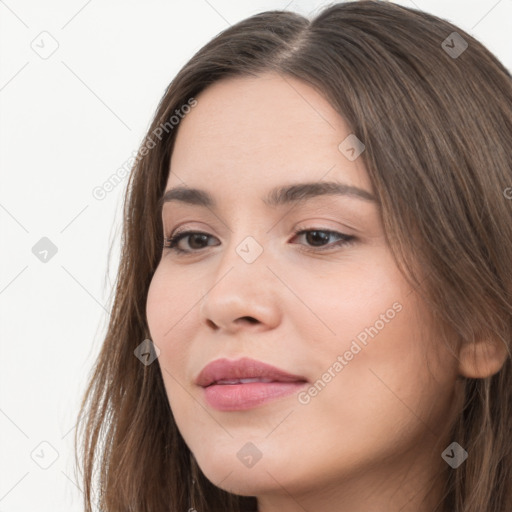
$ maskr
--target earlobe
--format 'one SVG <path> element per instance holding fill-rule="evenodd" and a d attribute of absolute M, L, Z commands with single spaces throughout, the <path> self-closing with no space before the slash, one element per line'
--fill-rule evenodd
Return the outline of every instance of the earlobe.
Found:
<path fill-rule="evenodd" d="M 505 344 L 502 340 L 490 340 L 488 338 L 480 340 L 461 344 L 459 351 L 459 374 L 467 378 L 481 379 L 489 377 L 499 372 L 510 355 Z"/>

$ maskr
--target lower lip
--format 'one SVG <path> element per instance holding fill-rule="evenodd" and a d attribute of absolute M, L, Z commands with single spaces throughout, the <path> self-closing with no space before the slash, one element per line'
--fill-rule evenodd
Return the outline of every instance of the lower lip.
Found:
<path fill-rule="evenodd" d="M 203 389 L 205 393 L 205 399 L 210 406 L 221 411 L 234 411 L 247 410 L 282 397 L 290 395 L 297 392 L 307 384 L 306 382 L 273 382 L 269 383 L 257 382 L 252 383 L 240 384 L 229 384 L 211 385 Z"/>

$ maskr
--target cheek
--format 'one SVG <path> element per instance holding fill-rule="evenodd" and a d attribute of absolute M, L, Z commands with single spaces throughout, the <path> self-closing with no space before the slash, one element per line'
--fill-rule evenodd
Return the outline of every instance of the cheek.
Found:
<path fill-rule="evenodd" d="M 187 321 L 187 313 L 191 311 L 195 302 L 198 298 L 196 293 L 194 293 L 194 286 L 190 284 L 190 279 L 185 278 L 183 272 L 170 272 L 166 268 L 165 264 L 160 264 L 157 268 L 149 287 L 146 306 L 146 313 L 150 329 L 155 337 L 162 338 L 163 336 L 171 338 L 174 332 L 181 327 Z"/>
<path fill-rule="evenodd" d="M 368 329 L 375 323 L 375 313 L 384 313 L 389 304 L 384 300 L 382 309 L 374 304 L 362 309 L 357 319 L 349 316 L 339 320 L 340 336 L 336 336 L 337 341 L 320 345 L 320 350 L 310 351 L 310 364 L 318 369 L 316 379 L 301 399 L 301 404 L 294 415 L 297 423 L 293 435 L 309 441 L 303 450 L 305 459 L 317 460 L 320 456 L 328 471 L 352 469 L 362 464 L 375 464 L 409 449 L 415 450 L 419 439 L 432 440 L 432 435 L 446 419 L 450 404 L 450 371 L 436 364 L 434 359 L 427 359 L 428 337 L 417 321 L 416 309 L 410 300 L 412 293 L 408 298 L 397 296 L 403 308 L 378 331 Z M 369 333 L 364 344 L 355 337 L 360 333 L 366 333 L 366 327 Z M 286 444 L 286 435 L 280 440 Z"/>
<path fill-rule="evenodd" d="M 157 361 L 161 371 L 164 387 L 166 391 L 168 401 L 180 431 L 189 431 L 191 423 L 187 420 L 187 410 L 191 403 L 190 396 L 183 389 L 189 385 L 189 378 L 185 372 L 190 356 L 186 348 L 191 346 L 187 341 L 190 337 L 185 328 L 190 324 L 190 319 L 194 314 L 193 306 L 194 302 L 193 297 L 189 297 L 191 288 L 174 272 L 172 278 L 163 266 L 159 266 L 156 271 L 149 287 L 146 306 L 146 314 L 151 340 L 158 346 L 160 353 Z"/>
<path fill-rule="evenodd" d="M 314 292 L 308 295 L 308 304 L 322 321 L 302 322 L 304 346 L 300 347 L 307 354 L 319 385 L 310 388 L 312 394 L 303 397 L 314 417 L 326 419 L 331 414 L 340 414 L 335 423 L 356 434 L 363 429 L 369 434 L 386 428 L 385 423 L 391 430 L 396 421 L 405 424 L 417 421 L 416 415 L 422 417 L 437 409 L 441 411 L 447 404 L 442 400 L 453 379 L 453 358 L 449 358 L 443 343 L 433 338 L 424 306 L 391 261 L 384 258 L 365 269 L 338 274 L 334 280 L 318 282 Z M 386 417 L 380 425 L 373 420 L 377 417 Z"/>
<path fill-rule="evenodd" d="M 313 278 L 310 274 L 303 277 L 295 278 L 292 285 L 297 294 L 309 308 L 309 313 L 297 304 L 298 314 L 288 311 L 294 317 L 292 321 L 300 323 L 305 330 L 318 332 L 318 343 L 329 350 L 340 351 L 350 350 L 351 340 L 357 339 L 363 345 L 374 337 L 390 331 L 389 326 L 394 323 L 396 327 L 399 323 L 411 325 L 411 321 L 401 322 L 407 315 L 399 313 L 410 300 L 410 291 L 403 277 L 396 268 L 385 251 L 375 250 L 371 258 L 363 258 L 364 264 L 350 261 L 328 273 Z"/>
<path fill-rule="evenodd" d="M 152 341 L 157 345 L 161 353 L 159 360 L 160 365 L 174 373 L 176 369 L 183 368 L 183 364 L 186 360 L 186 353 L 184 348 L 187 344 L 187 326 L 192 326 L 191 318 L 193 318 L 197 327 L 197 313 L 195 309 L 199 297 L 194 292 L 194 287 L 190 285 L 190 281 L 175 271 L 171 277 L 163 265 L 160 265 L 155 272 L 148 291 L 146 306 L 146 315 Z M 167 380 L 165 373 L 163 380 Z"/>

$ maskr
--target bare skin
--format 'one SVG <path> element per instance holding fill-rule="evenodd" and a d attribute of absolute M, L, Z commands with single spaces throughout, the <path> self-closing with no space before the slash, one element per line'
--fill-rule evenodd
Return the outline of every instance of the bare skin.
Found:
<path fill-rule="evenodd" d="M 213 84 L 197 97 L 198 104 L 180 123 L 166 190 L 183 185 L 208 191 L 218 204 L 211 208 L 175 200 L 163 205 L 164 236 L 169 236 L 179 228 L 209 235 L 202 247 L 189 236 L 177 244 L 186 254 L 165 249 L 151 284 L 147 302 L 147 317 L 153 341 L 161 351 L 158 360 L 172 411 L 182 435 L 206 477 L 221 488 L 237 494 L 257 497 L 260 512 L 324 511 L 363 512 L 430 512 L 438 499 L 444 474 L 451 470 L 440 455 L 453 440 L 443 431 L 462 405 L 462 385 L 459 376 L 483 377 L 497 372 L 507 356 L 501 350 L 449 348 L 434 336 L 426 309 L 397 268 L 385 240 L 377 202 L 352 195 L 320 195 L 292 204 L 269 206 L 262 200 L 272 188 L 295 183 L 332 181 L 354 186 L 374 195 L 362 158 L 351 160 L 337 147 L 351 132 L 341 116 L 309 85 L 288 77 L 268 74 L 255 78 L 235 78 Z M 306 377 L 310 385 L 302 395 L 293 394 L 245 411 L 221 412 L 210 407 L 194 380 L 206 364 L 222 356 L 234 360 L 245 355 Z M 255 444 L 262 458 L 249 468 L 236 455 L 248 442 Z M 255 240 L 248 251 L 263 250 L 251 264 L 244 260 L 236 248 L 250 236 Z M 294 233 L 295 229 L 321 231 L 321 237 Z M 368 337 L 358 352 L 352 341 L 364 338 L 363 331 Z M 316 393 L 310 387 L 321 378 L 325 385 Z M 355 237 L 344 245 L 336 232 Z"/>

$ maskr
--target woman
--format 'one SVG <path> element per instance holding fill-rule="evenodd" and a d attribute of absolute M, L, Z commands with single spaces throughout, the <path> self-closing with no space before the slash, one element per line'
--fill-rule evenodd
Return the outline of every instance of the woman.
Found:
<path fill-rule="evenodd" d="M 85 510 L 92 510 L 93 470 L 98 469 L 99 496 L 93 499 L 103 511 L 292 511 L 501 512 L 512 510 L 511 372 L 512 306 L 512 153 L 512 77 L 493 55 L 466 32 L 432 15 L 388 3 L 363 1 L 332 5 L 310 20 L 289 12 L 264 12 L 230 27 L 201 49 L 180 71 L 163 96 L 132 172 L 125 201 L 123 246 L 115 300 L 107 335 L 82 406 Z"/>

